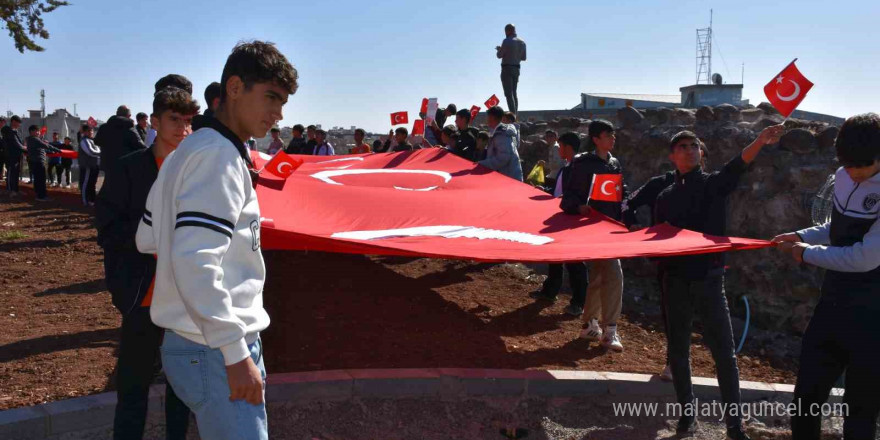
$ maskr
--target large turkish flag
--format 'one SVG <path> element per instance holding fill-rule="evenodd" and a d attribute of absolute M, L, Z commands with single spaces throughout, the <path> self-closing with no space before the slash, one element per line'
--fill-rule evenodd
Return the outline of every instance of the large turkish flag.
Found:
<path fill-rule="evenodd" d="M 267 175 L 258 182 L 257 191 L 262 217 L 261 244 L 266 249 L 313 250 L 348 253 L 438 257 L 486 261 L 518 261 L 555 262 L 645 256 L 679 255 L 764 247 L 770 245 L 767 241 L 710 236 L 663 225 L 636 232 L 628 232 L 624 226 L 596 212 L 588 216 L 564 214 L 559 207 L 559 200 L 528 185 L 458 157 L 442 149 L 423 149 L 407 152 L 358 155 L 340 157 L 294 156 L 305 161 L 289 178 L 283 179 Z M 263 155 L 255 158 L 258 167 L 269 158 Z"/>

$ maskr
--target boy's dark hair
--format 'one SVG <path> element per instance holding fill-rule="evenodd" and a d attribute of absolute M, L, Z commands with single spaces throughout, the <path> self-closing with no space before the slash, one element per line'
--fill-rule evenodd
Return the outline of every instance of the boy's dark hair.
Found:
<path fill-rule="evenodd" d="M 236 76 L 241 79 L 247 91 L 256 83 L 271 83 L 286 90 L 290 94 L 294 94 L 298 87 L 298 73 L 283 54 L 277 49 L 273 43 L 260 41 L 243 42 L 236 45 L 227 59 L 221 78 L 221 103 L 225 102 L 227 90 L 227 83 L 232 76 Z"/>
<path fill-rule="evenodd" d="M 598 119 L 591 122 L 588 128 L 588 135 L 591 139 L 596 137 L 600 137 L 603 133 L 607 132 L 614 133 L 615 131 L 614 127 L 608 120 Z"/>
<path fill-rule="evenodd" d="M 408 136 L 409 134 L 408 129 L 405 127 L 397 127 L 399 128 L 395 129 L 395 134 L 403 134 L 404 136 Z"/>
<path fill-rule="evenodd" d="M 301 134 L 305 131 L 304 127 L 300 124 L 297 124 L 292 127 L 292 131 L 298 132 Z"/>
<path fill-rule="evenodd" d="M 309 125 L 307 128 L 307 130 L 315 130 L 318 128 L 314 125 Z"/>
<path fill-rule="evenodd" d="M 365 130 L 361 128 L 356 128 L 354 132 L 356 133 L 354 134 L 359 134 L 363 136 L 367 135 L 366 134 Z"/>
<path fill-rule="evenodd" d="M 487 114 L 495 118 L 500 119 L 504 116 L 504 109 L 499 106 L 493 106 L 487 110 Z"/>
<path fill-rule="evenodd" d="M 457 135 L 458 133 L 456 127 L 453 125 L 447 125 L 442 129 L 442 133 L 447 135 L 448 136 L 452 137 Z"/>
<path fill-rule="evenodd" d="M 131 112 L 129 108 L 125 105 L 121 105 L 117 108 L 116 112 L 116 116 L 125 117 L 129 117 L 131 116 Z"/>
<path fill-rule="evenodd" d="M 568 145 L 577 153 L 580 148 L 580 138 L 576 133 L 572 132 L 567 132 L 558 137 L 558 143 L 561 145 Z"/>
<path fill-rule="evenodd" d="M 456 114 L 457 112 L 457 107 L 455 104 L 451 103 L 449 103 L 445 110 L 452 114 Z"/>
<path fill-rule="evenodd" d="M 279 128 L 275 127 L 272 127 L 270 130 L 270 132 L 275 133 L 279 133 L 281 132 Z"/>
<path fill-rule="evenodd" d="M 91 126 L 86 123 L 83 123 L 81 126 L 80 131 L 85 132 L 83 131 L 91 130 L 92 128 Z"/>
<path fill-rule="evenodd" d="M 167 87 L 155 93 L 152 108 L 152 115 L 158 118 L 163 112 L 171 110 L 183 115 L 193 115 L 198 113 L 200 107 L 197 101 L 192 98 L 191 94 L 182 89 L 175 87 Z"/>
<path fill-rule="evenodd" d="M 21 118 L 17 115 L 13 115 L 10 119 L 10 122 L 21 122 Z"/>
<path fill-rule="evenodd" d="M 383 147 L 383 144 L 381 140 L 375 140 L 372 145 L 374 151 Z"/>
<path fill-rule="evenodd" d="M 175 87 L 183 90 L 192 95 L 192 83 L 185 76 L 177 74 L 168 74 L 157 81 L 154 86 L 154 94 L 157 93 L 163 89 L 169 87 Z"/>
<path fill-rule="evenodd" d="M 4 122 L 3 123 L 7 122 L 7 121 L 6 117 L 2 116 L 0 116 L 0 122 Z"/>
<path fill-rule="evenodd" d="M 65 136 L 63 140 L 68 141 L 72 141 L 72 139 L 70 137 L 66 136 Z"/>
<path fill-rule="evenodd" d="M 323 129 L 316 129 L 315 132 L 316 134 L 320 134 L 325 135 L 328 133 Z"/>
<path fill-rule="evenodd" d="M 146 113 L 140 112 L 136 114 L 136 120 L 140 120 L 145 119 L 149 116 Z"/>
<path fill-rule="evenodd" d="M 478 132 L 477 139 L 482 140 L 489 141 L 489 134 L 487 131 L 483 130 Z"/>
<path fill-rule="evenodd" d="M 866 113 L 850 117 L 842 125 L 835 144 L 837 159 L 843 167 L 863 167 L 873 165 L 880 157 L 880 116 L 875 113 Z"/>
<path fill-rule="evenodd" d="M 512 112 L 509 111 L 505 112 L 504 112 L 503 116 L 508 119 L 513 123 L 517 121 L 516 115 Z"/>
<path fill-rule="evenodd" d="M 221 97 L 221 86 L 219 82 L 211 82 L 206 88 L 204 92 L 204 96 L 206 104 L 209 108 L 213 100 Z"/>
<path fill-rule="evenodd" d="M 559 136 L 558 134 L 555 130 L 549 129 L 547 131 L 546 129 L 545 135 L 553 135 L 553 136 L 558 138 Z"/>
<path fill-rule="evenodd" d="M 38 131 L 39 129 L 40 128 L 36 125 L 30 125 L 28 128 L 28 132 L 30 133 L 34 131 Z"/>
<path fill-rule="evenodd" d="M 691 131 L 686 130 L 678 132 L 674 135 L 670 141 L 669 148 L 671 151 L 675 146 L 676 144 L 682 140 L 694 140 L 700 143 L 697 135 Z"/>
<path fill-rule="evenodd" d="M 60 134 L 56 131 L 53 131 L 52 135 L 55 136 L 55 135 L 59 135 Z"/>
<path fill-rule="evenodd" d="M 462 117 L 467 123 L 470 123 L 471 119 L 471 115 L 470 111 L 466 109 L 463 109 L 456 112 L 456 116 L 458 117 Z"/>

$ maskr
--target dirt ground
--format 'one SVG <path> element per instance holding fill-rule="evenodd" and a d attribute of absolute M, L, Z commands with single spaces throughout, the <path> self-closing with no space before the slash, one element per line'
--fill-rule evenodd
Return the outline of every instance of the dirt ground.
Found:
<path fill-rule="evenodd" d="M 542 280 L 522 265 L 473 263 L 460 261 L 265 251 L 268 277 L 264 298 L 272 323 L 264 334 L 268 373 L 325 369 L 431 367 L 576 369 L 657 374 L 665 363 L 665 341 L 659 315 L 625 306 L 619 329 L 626 351 L 614 354 L 576 338 L 583 323 L 562 313 L 567 297 L 550 306 L 535 302 L 527 296 Z M 52 202 L 34 203 L 32 193 L 23 184 L 24 196 L 13 200 L 5 190 L 0 190 L 0 375 L 0 410 L 112 390 L 120 318 L 103 283 L 102 251 L 97 245 L 89 208 L 81 207 L 76 190 L 51 190 Z M 795 365 L 773 361 L 748 351 L 738 359 L 743 380 L 793 383 Z M 692 364 L 696 376 L 715 376 L 711 357 L 695 333 Z"/>

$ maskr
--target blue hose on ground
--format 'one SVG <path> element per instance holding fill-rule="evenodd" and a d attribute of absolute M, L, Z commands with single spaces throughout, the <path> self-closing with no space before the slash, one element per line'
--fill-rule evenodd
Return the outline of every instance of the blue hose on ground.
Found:
<path fill-rule="evenodd" d="M 740 343 L 736 351 L 737 355 L 741 351 L 747 336 L 750 320 L 750 310 L 749 303 L 745 295 L 741 297 L 745 303 L 746 312 L 746 316 L 744 328 Z"/>

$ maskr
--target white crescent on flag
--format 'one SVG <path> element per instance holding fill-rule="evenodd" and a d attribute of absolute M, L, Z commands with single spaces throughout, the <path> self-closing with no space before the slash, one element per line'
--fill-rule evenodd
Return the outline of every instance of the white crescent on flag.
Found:
<path fill-rule="evenodd" d="M 602 183 L 601 187 L 600 185 L 600 190 L 603 194 L 608 195 L 615 195 L 613 194 L 615 193 L 606 191 L 606 187 L 609 183 L 613 185 L 615 183 L 614 182 L 609 180 Z"/>
<path fill-rule="evenodd" d="M 788 81 L 792 83 L 795 88 L 794 92 L 790 95 L 784 97 L 779 94 L 778 89 L 776 92 L 777 97 L 782 101 L 786 101 L 787 102 L 795 100 L 799 95 L 801 90 L 799 85 L 796 81 L 789 79 Z"/>

